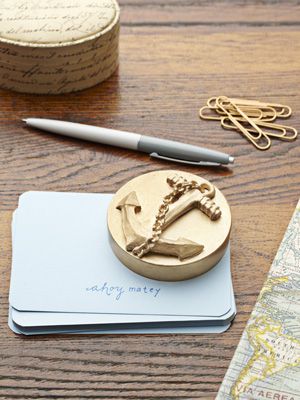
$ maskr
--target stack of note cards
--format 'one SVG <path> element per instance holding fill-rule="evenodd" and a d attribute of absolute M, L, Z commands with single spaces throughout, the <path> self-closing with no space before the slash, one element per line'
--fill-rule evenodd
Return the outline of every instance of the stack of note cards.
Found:
<path fill-rule="evenodd" d="M 124 266 L 115 256 L 110 247 L 106 221 L 107 209 L 113 195 L 108 194 L 88 194 L 37 192 L 27 192 L 20 197 L 18 207 L 13 216 L 12 228 L 13 244 L 13 256 L 9 302 L 9 326 L 16 333 L 27 335 L 61 333 L 103 334 L 108 333 L 219 333 L 228 329 L 236 311 L 230 271 L 230 252 L 229 247 L 220 262 L 208 272 L 196 278 L 178 282 L 165 282 L 148 279 L 133 272 Z"/>

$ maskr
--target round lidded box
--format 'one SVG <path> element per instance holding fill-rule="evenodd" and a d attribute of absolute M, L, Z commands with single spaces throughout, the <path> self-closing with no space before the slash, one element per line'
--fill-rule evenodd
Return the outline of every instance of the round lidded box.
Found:
<path fill-rule="evenodd" d="M 2 0 L 0 4 L 0 87 L 22 92 L 33 93 L 56 94 L 81 90 L 92 86 L 108 78 L 115 70 L 118 64 L 119 14 L 119 6 L 115 0 L 26 0 L 21 2 L 17 0 Z"/>
<path fill-rule="evenodd" d="M 175 281 L 193 278 L 211 269 L 222 257 L 228 245 L 231 227 L 231 215 L 229 206 L 222 192 L 216 188 L 211 183 L 199 176 L 181 171 L 166 170 L 168 171 L 156 171 L 139 176 L 131 180 L 119 189 L 111 201 L 108 211 L 108 228 L 111 246 L 116 255 L 124 265 L 135 272 L 148 278 L 167 281 Z M 165 196 L 173 191 L 174 176 L 178 183 L 184 179 L 189 182 L 193 181 L 205 189 L 202 194 L 197 188 L 186 192 L 171 204 L 167 212 L 159 243 L 147 254 L 140 258 L 132 251 L 146 238 L 151 237 L 153 223 Z"/>

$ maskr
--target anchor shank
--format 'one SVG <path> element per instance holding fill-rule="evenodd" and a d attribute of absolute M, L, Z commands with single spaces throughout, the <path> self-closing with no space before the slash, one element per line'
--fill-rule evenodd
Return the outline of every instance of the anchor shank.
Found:
<path fill-rule="evenodd" d="M 180 197 L 176 202 L 169 207 L 169 210 L 166 216 L 165 222 L 163 226 L 163 229 L 165 229 L 181 216 L 188 212 L 189 211 L 193 208 L 195 208 L 196 204 L 203 198 L 203 194 L 197 189 L 194 190 L 189 192 Z"/>

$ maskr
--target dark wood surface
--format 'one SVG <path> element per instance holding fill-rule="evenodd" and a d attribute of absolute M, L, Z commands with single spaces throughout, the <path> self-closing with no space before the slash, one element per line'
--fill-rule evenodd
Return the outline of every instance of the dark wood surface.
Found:
<path fill-rule="evenodd" d="M 258 152 L 237 133 L 222 130 L 217 123 L 198 120 L 197 110 L 209 97 L 222 94 L 285 103 L 295 110 L 289 123 L 299 128 L 300 80 L 300 7 L 297 1 L 264 1 L 120 0 L 122 15 L 119 71 L 102 85 L 79 93 L 52 97 L 27 95 L 1 91 L 0 128 L 0 186 L 1 220 L 0 235 L 1 259 L 0 398 L 11 399 L 184 399 L 214 399 L 299 197 L 300 170 L 298 141 L 291 143 L 275 142 L 268 152 Z M 199 174 L 215 183 L 226 195 L 232 208 L 233 220 L 232 243 L 232 270 L 238 313 L 232 327 L 222 335 L 68 336 L 54 336 L 25 338 L 14 335 L 7 327 L 8 296 L 11 260 L 10 222 L 20 194 L 28 190 L 44 190 L 90 192 L 113 192 L 133 176 L 149 171 L 179 167 L 175 164 L 152 160 L 146 155 L 64 138 L 31 130 L 23 126 L 20 119 L 32 116 L 55 118 L 138 132 L 187 142 L 227 152 L 237 157 L 233 168 L 196 168 L 181 166 L 183 170 Z"/>

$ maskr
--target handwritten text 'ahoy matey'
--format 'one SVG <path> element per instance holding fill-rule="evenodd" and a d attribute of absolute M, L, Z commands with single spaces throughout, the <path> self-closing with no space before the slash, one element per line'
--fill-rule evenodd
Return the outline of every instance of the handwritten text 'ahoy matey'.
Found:
<path fill-rule="evenodd" d="M 134 295 L 144 295 L 151 296 L 155 298 L 158 296 L 161 289 L 152 287 L 144 286 L 130 286 L 126 287 L 122 286 L 110 285 L 107 281 L 102 285 L 94 285 L 85 289 L 89 292 L 94 292 L 102 295 L 108 296 L 112 296 L 115 300 L 119 300 L 122 296 L 127 294 Z"/>

